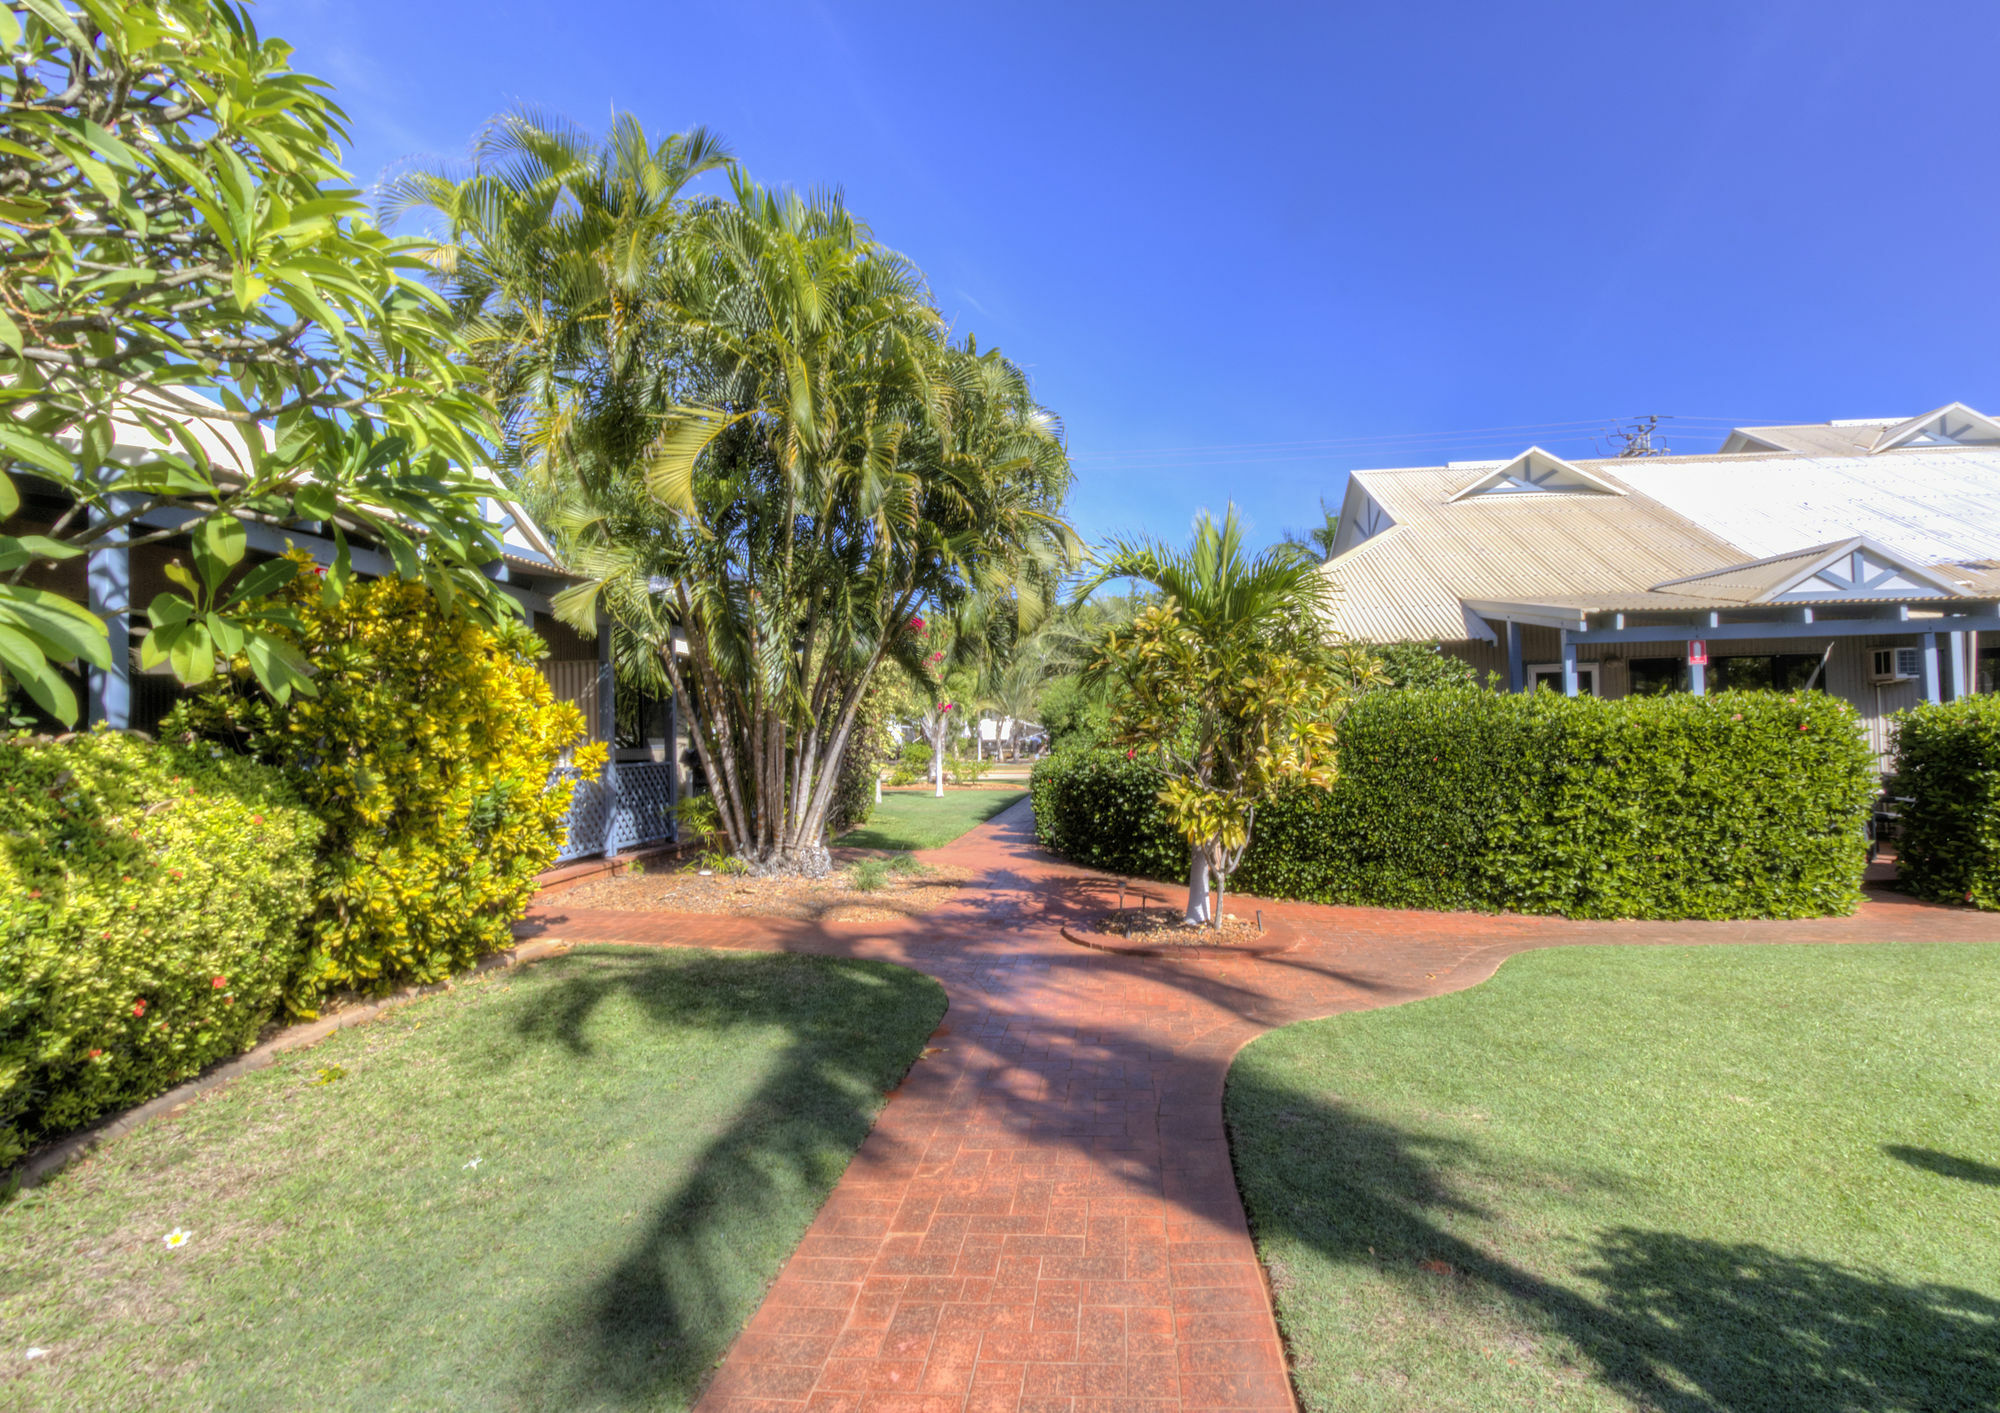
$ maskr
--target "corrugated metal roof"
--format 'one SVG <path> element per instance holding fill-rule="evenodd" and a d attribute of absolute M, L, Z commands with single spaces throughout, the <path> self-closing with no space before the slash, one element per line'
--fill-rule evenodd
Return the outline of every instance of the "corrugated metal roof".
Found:
<path fill-rule="evenodd" d="M 1759 453 L 1590 460 L 1575 463 L 1636 492 L 1626 496 L 1556 493 L 1449 500 L 1473 478 L 1465 466 L 1356 471 L 1354 478 L 1396 524 L 1331 561 L 1324 570 L 1341 591 L 1332 624 L 1353 638 L 1371 641 L 1484 636 L 1484 629 L 1462 606 L 1462 599 L 1584 606 L 1613 611 L 1663 606 L 1651 586 L 1716 571 L 1744 570 L 1745 582 L 1688 588 L 1686 608 L 1726 607 L 1769 585 L 1745 561 L 1798 556 L 1861 535 L 1920 565 L 1959 565 L 1946 575 L 1977 593 L 2000 581 L 2000 571 L 1965 566 L 2000 561 L 2000 450 L 1916 447 L 1862 457 Z M 1881 425 L 1853 426 L 1852 436 L 1873 443 Z"/>
<path fill-rule="evenodd" d="M 1463 468 L 1412 468 L 1353 473 L 1397 525 L 1329 562 L 1324 570 L 1342 592 L 1331 618 L 1336 628 L 1354 638 L 1373 641 L 1479 636 L 1481 628 L 1468 624 L 1460 599 L 1515 600 L 1553 594 L 1596 594 L 1641 591 L 1656 583 L 1740 562 L 1746 556 L 1724 540 L 1646 496 L 1561 493 L 1473 497 L 1453 503 L 1449 499 L 1469 480 Z M 1606 480 L 1618 481 L 1615 467 L 1596 461 L 1587 464 Z"/>
<path fill-rule="evenodd" d="M 1748 559 L 1860 535 L 1924 564 L 2000 556 L 2000 449 L 1927 447 L 1895 450 L 1871 456 L 1700 459 L 1664 464 L 1634 458 L 1616 471 L 1630 486 L 1742 547 Z"/>

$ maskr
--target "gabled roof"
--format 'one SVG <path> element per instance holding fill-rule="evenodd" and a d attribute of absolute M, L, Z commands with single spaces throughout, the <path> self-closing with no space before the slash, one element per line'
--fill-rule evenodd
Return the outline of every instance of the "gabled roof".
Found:
<path fill-rule="evenodd" d="M 1650 584 L 1741 560 L 1742 551 L 1656 501 L 1634 494 L 1503 494 L 1460 499 L 1467 470 L 1439 467 L 1354 472 L 1354 479 L 1394 525 L 1333 558 L 1323 570 L 1342 593 L 1331 615 L 1333 625 L 1355 639 L 1379 642 L 1487 637 L 1490 630 L 1463 611 L 1461 598 L 1512 599 L 1559 593 L 1597 594 L 1645 589 Z M 1600 462 L 1588 468 L 1591 475 L 1626 492 L 1610 466 Z"/>
<path fill-rule="evenodd" d="M 1909 599 L 1913 597 L 1963 597 L 1959 583 L 1937 571 L 1920 566 L 1861 536 L 1836 543 L 1812 547 L 1653 585 L 1653 590 L 1747 604 Z"/>
<path fill-rule="evenodd" d="M 1957 401 L 1943 407 L 1883 430 L 1870 450 L 1877 453 L 1911 445 L 1938 446 L 2000 446 L 2000 423 Z"/>
<path fill-rule="evenodd" d="M 1512 460 L 1481 475 L 1450 498 L 1454 502 L 1477 496 L 1537 494 L 1626 494 L 1622 488 L 1538 447 L 1531 447 Z"/>
<path fill-rule="evenodd" d="M 1620 494 L 1466 493 L 1515 463 L 1355 471 L 1348 500 L 1388 527 L 1343 549 L 1324 570 L 1342 593 L 1331 624 L 1354 638 L 1370 641 L 1487 638 L 1491 630 L 1472 607 L 1477 603 L 1552 604 L 1568 612 L 1724 608 L 1763 601 L 1807 605 L 1840 596 L 1917 601 L 1994 597 L 2000 565 L 2000 447 L 1904 445 L 1878 456 L 1868 449 L 1896 421 L 1876 419 L 1819 428 L 1846 440 L 1839 456 L 1782 451 L 1581 460 L 1564 464 Z M 1866 556 L 1857 576 L 1852 557 L 1858 549 Z"/>

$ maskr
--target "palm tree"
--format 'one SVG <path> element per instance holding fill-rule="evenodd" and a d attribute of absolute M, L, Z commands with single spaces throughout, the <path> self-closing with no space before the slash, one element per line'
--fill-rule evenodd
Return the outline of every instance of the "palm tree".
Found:
<path fill-rule="evenodd" d="M 514 462 L 586 583 L 558 598 L 557 615 L 592 630 L 600 610 L 649 646 L 688 724 L 734 852 L 757 870 L 821 872 L 827 865 L 824 828 L 844 752 L 872 673 L 893 662 L 933 689 L 919 611 L 947 610 L 973 593 L 1009 591 L 1039 603 L 1075 559 L 1075 538 L 1059 514 L 1071 477 L 1058 423 L 1034 401 L 1021 370 L 996 352 L 949 341 L 919 270 L 874 240 L 836 197 L 767 191 L 730 167 L 731 198 L 687 203 L 672 195 L 700 166 L 724 161 L 719 145 L 697 132 L 654 145 L 627 119 L 600 149 L 519 116 L 506 122 L 496 170 L 421 195 L 452 222 L 453 238 L 437 255 L 469 319 L 490 330 Z M 685 658 L 668 648 L 675 630 L 685 637 Z"/>
<path fill-rule="evenodd" d="M 1334 717 L 1347 686 L 1322 624 L 1329 587 L 1317 561 L 1296 546 L 1279 543 L 1253 556 L 1245 549 L 1242 527 L 1231 505 L 1220 523 L 1204 512 L 1185 550 L 1150 539 L 1114 539 L 1082 591 L 1085 596 L 1113 580 L 1134 579 L 1160 593 L 1163 602 L 1140 613 L 1129 631 L 1113 631 L 1092 669 L 1097 680 L 1115 679 L 1122 692 L 1114 711 L 1121 742 L 1156 758 L 1170 777 L 1164 803 L 1189 842 L 1190 886 L 1185 919 L 1190 925 L 1214 920 L 1209 879 L 1227 879 L 1247 847 L 1257 805 L 1282 784 L 1331 780 Z"/>
<path fill-rule="evenodd" d="M 1283 534 L 1281 543 L 1297 547 L 1301 551 L 1312 555 L 1322 563 L 1332 558 L 1340 520 L 1339 513 L 1321 497 L 1320 504 L 1322 523 L 1304 531 L 1288 528 Z"/>

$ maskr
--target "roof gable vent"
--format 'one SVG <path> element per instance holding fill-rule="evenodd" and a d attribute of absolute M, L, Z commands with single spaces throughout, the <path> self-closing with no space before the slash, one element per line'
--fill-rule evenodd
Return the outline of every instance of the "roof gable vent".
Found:
<path fill-rule="evenodd" d="M 1538 447 L 1532 447 L 1513 460 L 1481 476 L 1449 499 L 1452 503 L 1474 497 L 1507 497 L 1536 494 L 1625 495 L 1624 489 Z"/>
<path fill-rule="evenodd" d="M 2000 446 L 2000 423 L 1960 403 L 1953 404 L 1885 429 L 1871 450 L 1872 454 L 1903 447 L 1946 446 Z"/>

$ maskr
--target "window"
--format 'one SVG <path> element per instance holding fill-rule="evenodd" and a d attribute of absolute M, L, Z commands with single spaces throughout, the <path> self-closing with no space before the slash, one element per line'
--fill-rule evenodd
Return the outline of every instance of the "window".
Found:
<path fill-rule="evenodd" d="M 615 694 L 616 727 L 615 746 L 621 749 L 647 748 L 653 741 L 666 739 L 669 721 L 669 699 L 644 692 L 625 689 L 621 686 Z"/>
<path fill-rule="evenodd" d="M 1545 686 L 1559 694 L 1563 691 L 1562 665 L 1558 663 L 1530 664 L 1526 670 L 1526 690 L 1533 691 Z M 1597 696 L 1596 663 L 1579 662 L 1576 666 L 1579 695 Z"/>
<path fill-rule="evenodd" d="M 1978 651 L 1975 669 L 1975 691 L 1983 693 L 2000 692 L 2000 646 L 1986 646 L 1982 644 Z"/>
<path fill-rule="evenodd" d="M 1659 695 L 1689 690 L 1689 674 L 1686 662 L 1680 657 L 1632 658 L 1628 663 L 1631 695 Z"/>
<path fill-rule="evenodd" d="M 1824 673 L 1820 672 L 1821 654 L 1731 655 L 1715 659 L 1708 672 L 1708 690 L 1768 690 L 1789 692 L 1805 689 L 1810 681 L 1815 690 L 1825 690 Z"/>

